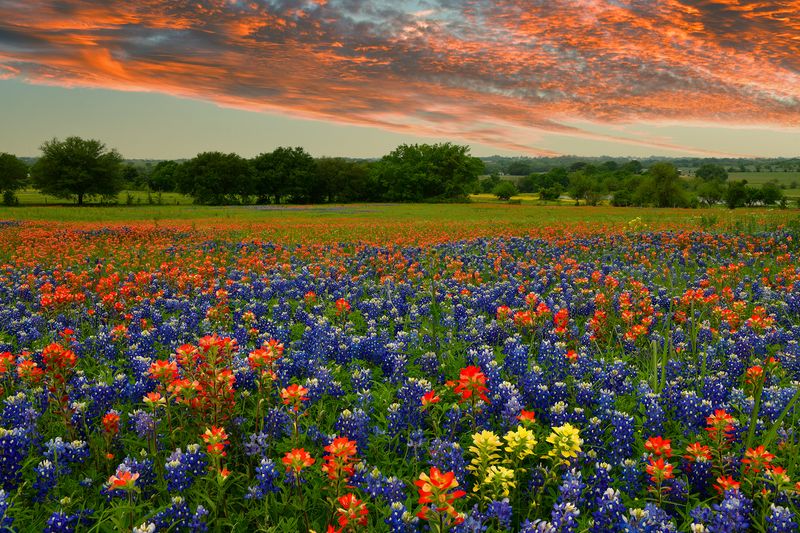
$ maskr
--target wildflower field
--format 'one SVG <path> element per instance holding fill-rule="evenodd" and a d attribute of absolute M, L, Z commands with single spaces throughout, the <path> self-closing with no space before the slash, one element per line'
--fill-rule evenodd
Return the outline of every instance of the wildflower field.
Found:
<path fill-rule="evenodd" d="M 363 206 L 310 209 L 5 209 L 0 217 L 0 531 L 209 531 L 342 532 L 797 531 L 799 522 L 800 268 L 797 211 L 713 212 L 700 218 L 678 210 L 496 206 Z"/>

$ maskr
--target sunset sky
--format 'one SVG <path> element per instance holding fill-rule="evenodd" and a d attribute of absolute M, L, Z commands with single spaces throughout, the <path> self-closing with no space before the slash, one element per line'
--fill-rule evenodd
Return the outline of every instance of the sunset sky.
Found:
<path fill-rule="evenodd" d="M 43 140 L 71 135 L 99 138 L 129 158 L 180 158 L 206 150 L 234 151 L 248 157 L 281 146 L 303 146 L 314 155 L 380 156 L 403 142 L 452 141 L 472 145 L 474 155 L 683 155 L 798 156 L 800 145 L 800 1 L 554 0 L 416 0 L 412 1 L 318 0 L 314 1 L 164 0 L 111 1 L 101 0 L 0 0 L 0 151 L 36 156 Z"/>

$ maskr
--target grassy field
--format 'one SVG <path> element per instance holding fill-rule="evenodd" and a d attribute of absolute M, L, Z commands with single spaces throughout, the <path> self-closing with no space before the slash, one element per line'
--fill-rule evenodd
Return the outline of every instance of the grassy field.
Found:
<path fill-rule="evenodd" d="M 542 206 L 527 202 L 517 205 L 496 202 L 462 204 L 365 204 L 310 206 L 262 206 L 215 207 L 188 205 L 96 206 L 88 207 L 66 206 L 42 206 L 0 207 L 0 220 L 28 221 L 46 228 L 56 224 L 96 227 L 130 225 L 140 226 L 179 227 L 237 234 L 240 238 L 256 238 L 278 242 L 319 242 L 367 240 L 375 242 L 441 240 L 482 236 L 531 234 L 551 228 L 595 228 L 596 232 L 608 228 L 626 228 L 630 226 L 679 229 L 730 229 L 751 232 L 774 228 L 783 224 L 800 224 L 800 209 L 740 209 L 733 211 L 721 208 L 699 210 L 598 207 L 563 205 Z"/>
<path fill-rule="evenodd" d="M 117 197 L 117 203 L 121 205 L 147 205 L 151 204 L 164 205 L 187 205 L 193 203 L 190 197 L 177 193 L 149 193 L 142 191 L 122 191 Z M 25 189 L 15 193 L 21 205 L 66 205 L 74 203 L 63 199 L 41 193 L 33 189 Z"/>
<path fill-rule="evenodd" d="M 800 173 L 796 172 L 732 172 L 728 174 L 730 181 L 746 180 L 750 186 L 758 186 L 771 181 L 775 181 L 780 186 L 785 186 L 784 193 L 788 198 L 800 198 Z"/>

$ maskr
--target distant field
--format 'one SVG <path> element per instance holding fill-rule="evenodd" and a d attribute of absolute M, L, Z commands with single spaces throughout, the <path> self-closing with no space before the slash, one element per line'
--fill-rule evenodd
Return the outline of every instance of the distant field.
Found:
<path fill-rule="evenodd" d="M 187 205 L 192 203 L 191 197 L 176 193 L 151 193 L 148 201 L 148 193 L 143 191 L 122 191 L 117 197 L 118 204 L 125 205 L 129 203 L 133 205 L 141 205 L 150 203 L 154 204 L 169 205 Z M 24 189 L 16 193 L 20 203 L 24 205 L 47 205 L 74 204 L 74 202 L 41 193 L 33 189 Z"/>
<path fill-rule="evenodd" d="M 783 191 L 788 198 L 800 198 L 800 173 L 796 172 L 731 172 L 728 179 L 732 181 L 746 180 L 749 185 L 759 186 L 770 181 L 774 181 L 786 187 Z"/>

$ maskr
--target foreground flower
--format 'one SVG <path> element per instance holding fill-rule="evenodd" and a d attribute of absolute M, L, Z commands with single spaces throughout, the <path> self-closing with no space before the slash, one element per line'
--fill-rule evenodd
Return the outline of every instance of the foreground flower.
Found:
<path fill-rule="evenodd" d="M 324 463 L 321 469 L 332 480 L 347 480 L 353 475 L 354 471 L 353 465 L 357 451 L 356 441 L 351 440 L 345 437 L 337 437 L 327 446 L 323 449 L 328 453 L 323 457 Z"/>
<path fill-rule="evenodd" d="M 526 457 L 533 454 L 533 450 L 537 442 L 536 438 L 531 430 L 523 426 L 518 426 L 517 428 L 509 431 L 505 434 L 504 439 L 507 444 L 505 448 L 506 452 L 517 461 L 521 461 Z"/>
<path fill-rule="evenodd" d="M 660 436 L 656 436 L 648 439 L 645 443 L 645 449 L 657 456 L 671 457 L 672 453 L 670 441 L 669 439 L 664 439 Z"/>
<path fill-rule="evenodd" d="M 299 472 L 315 463 L 315 459 L 303 448 L 295 448 L 285 454 L 282 461 L 286 466 L 287 471 L 291 471 L 295 474 L 299 474 Z"/>
<path fill-rule="evenodd" d="M 486 381 L 486 377 L 479 367 L 473 366 L 468 366 L 460 371 L 459 379 L 455 387 L 454 391 L 461 396 L 461 401 L 465 401 L 470 399 L 474 400 L 477 396 L 486 403 L 491 403 L 485 394 L 488 390 L 485 385 Z"/>
<path fill-rule="evenodd" d="M 339 505 L 336 509 L 338 516 L 338 522 L 340 526 L 349 528 L 356 530 L 355 526 L 366 526 L 368 519 L 368 510 L 364 502 L 356 498 L 355 494 L 349 493 L 338 498 Z"/>
<path fill-rule="evenodd" d="M 108 480 L 109 488 L 127 491 L 136 491 L 138 490 L 135 484 L 136 480 L 140 477 L 140 473 L 135 473 L 123 468 L 117 470 L 116 474 L 111 476 Z"/>
<path fill-rule="evenodd" d="M 655 459 L 650 457 L 648 466 L 646 467 L 646 471 L 650 476 L 652 482 L 660 486 L 663 481 L 673 478 L 673 466 L 669 463 L 665 462 L 664 458 Z"/>
<path fill-rule="evenodd" d="M 437 467 L 431 467 L 429 473 L 421 473 L 415 484 L 418 488 L 418 503 L 424 505 L 416 515 L 421 519 L 426 520 L 432 524 L 442 524 L 445 529 L 452 525 L 463 523 L 463 518 L 452 505 L 455 500 L 464 496 L 466 492 L 462 490 L 449 491 L 460 486 L 455 478 L 454 472 L 442 473 Z"/>
<path fill-rule="evenodd" d="M 747 465 L 746 472 L 760 473 L 765 468 L 769 468 L 771 463 L 775 456 L 767 451 L 763 445 L 759 445 L 758 447 L 749 449 L 745 452 L 745 456 L 742 460 L 743 464 Z"/>
<path fill-rule="evenodd" d="M 284 404 L 290 406 L 292 410 L 296 412 L 300 410 L 302 403 L 309 398 L 305 395 L 308 393 L 308 389 L 298 384 L 293 384 L 288 387 L 282 389 L 280 394 Z"/>
<path fill-rule="evenodd" d="M 581 451 L 581 446 L 583 442 L 579 435 L 579 430 L 570 424 L 567 423 L 561 426 L 553 428 L 551 433 L 546 439 L 553 447 L 548 453 L 549 456 L 559 460 L 564 463 L 570 462 L 570 459 L 576 458 Z"/>
<path fill-rule="evenodd" d="M 731 439 L 734 428 L 733 424 L 734 418 L 724 410 L 718 408 L 713 415 L 706 418 L 707 425 L 706 430 L 709 434 L 711 438 L 716 440 L 724 438 Z"/>
<path fill-rule="evenodd" d="M 224 450 L 225 446 L 229 443 L 227 434 L 224 428 L 213 426 L 211 428 L 207 428 L 201 436 L 204 441 L 207 445 L 207 452 L 213 456 L 224 456 L 227 454 Z"/>
<path fill-rule="evenodd" d="M 425 394 L 421 398 L 421 407 L 424 411 L 429 407 L 441 401 L 441 397 L 437 395 L 435 391 L 432 390 Z"/>
<path fill-rule="evenodd" d="M 724 494 L 727 490 L 738 490 L 740 487 L 740 482 L 736 481 L 730 476 L 721 476 L 716 479 L 716 482 L 713 486 L 720 494 Z"/>

